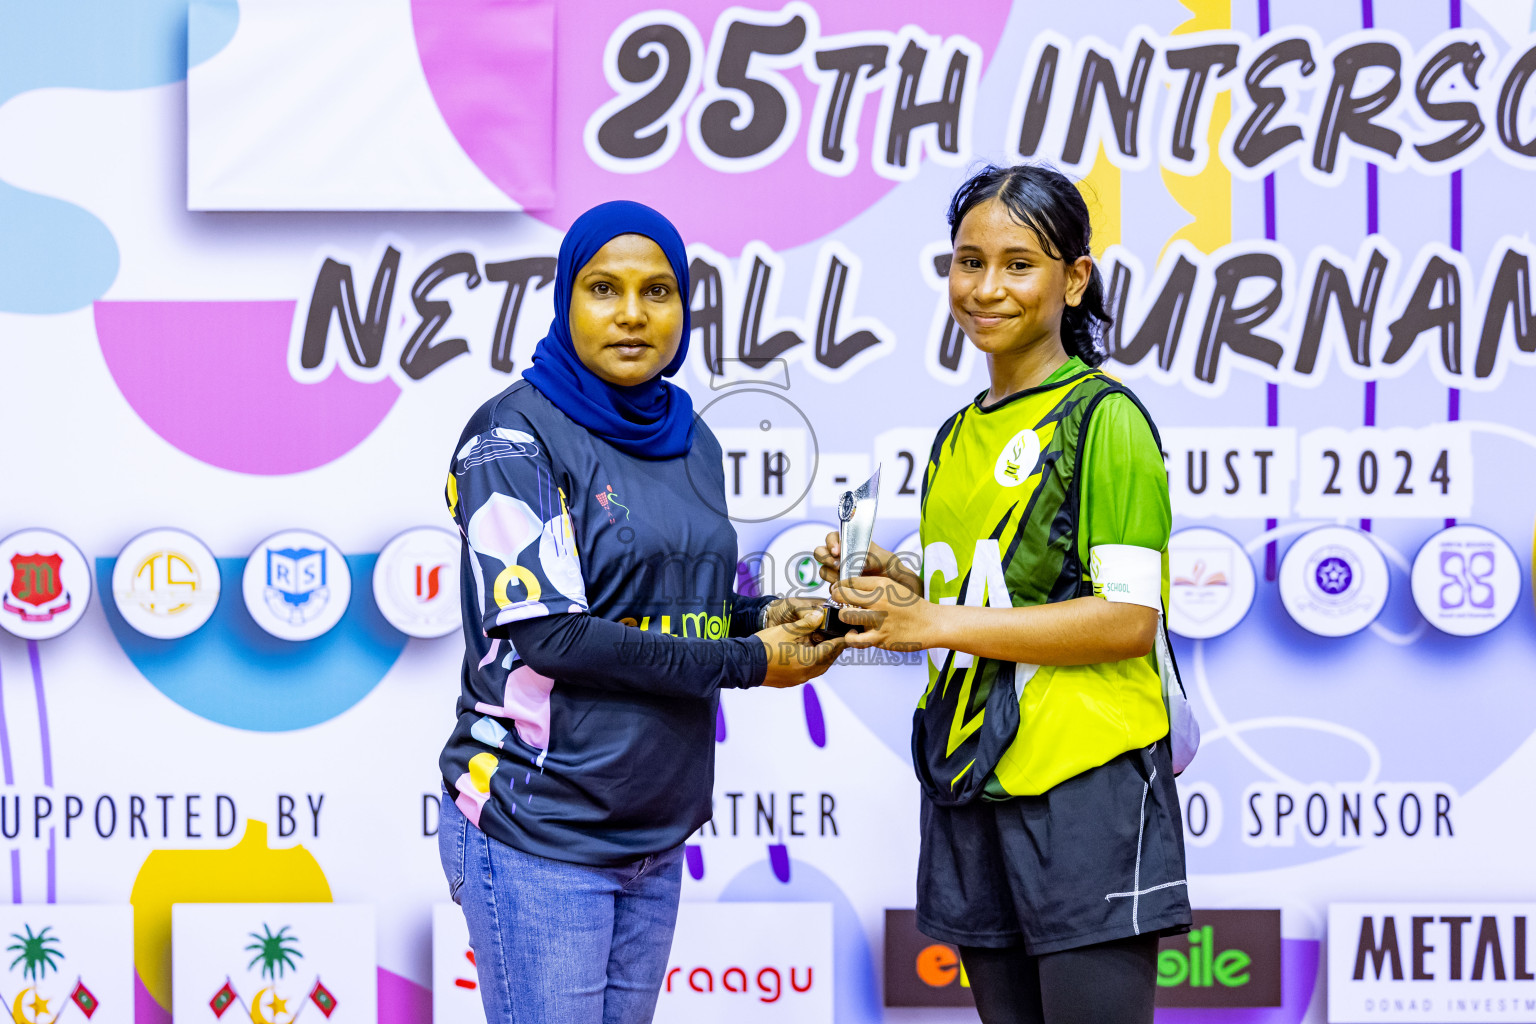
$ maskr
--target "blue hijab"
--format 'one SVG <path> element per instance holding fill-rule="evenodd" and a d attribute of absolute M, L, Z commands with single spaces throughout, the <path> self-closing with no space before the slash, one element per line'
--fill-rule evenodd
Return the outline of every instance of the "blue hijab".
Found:
<path fill-rule="evenodd" d="M 560 246 L 554 292 L 555 315 L 547 335 L 539 342 L 524 377 L 571 419 L 627 454 L 648 459 L 667 459 L 688 453 L 691 446 L 694 418 L 689 393 L 662 378 L 674 376 L 685 360 L 690 338 L 688 255 L 676 229 L 663 215 L 648 206 L 630 201 L 613 201 L 591 208 L 573 223 Z M 657 377 L 636 386 L 616 386 L 601 379 L 581 362 L 570 335 L 569 315 L 574 278 L 607 242 L 623 234 L 639 234 L 654 241 L 662 249 L 678 282 L 683 308 L 683 334 L 677 353 Z"/>

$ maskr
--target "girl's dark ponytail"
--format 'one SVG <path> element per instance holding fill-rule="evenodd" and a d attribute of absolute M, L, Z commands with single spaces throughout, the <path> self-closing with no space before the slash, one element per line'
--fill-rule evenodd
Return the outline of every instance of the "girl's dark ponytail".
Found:
<path fill-rule="evenodd" d="M 965 215 L 978 204 L 994 198 L 1004 203 L 1016 221 L 1034 231 L 1048 256 L 1069 263 L 1091 253 L 1091 225 L 1088 209 L 1075 185 L 1056 169 L 1041 164 L 1024 164 L 1008 167 L 988 165 L 965 182 L 952 197 L 948 212 L 952 242 Z M 1089 366 L 1097 366 L 1105 360 L 1104 329 L 1114 321 L 1106 310 L 1104 283 L 1096 263 L 1078 305 L 1064 308 L 1061 325 L 1062 345 L 1068 356 L 1076 356 Z"/>

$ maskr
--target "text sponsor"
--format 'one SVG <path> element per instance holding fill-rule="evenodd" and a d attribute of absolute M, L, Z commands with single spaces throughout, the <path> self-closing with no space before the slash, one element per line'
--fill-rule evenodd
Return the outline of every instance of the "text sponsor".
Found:
<path fill-rule="evenodd" d="M 1536 1021 L 1536 974 L 1533 970 L 1531 922 L 1536 921 L 1536 903 L 1349 903 L 1330 905 L 1328 921 L 1328 1019 L 1343 1024 L 1365 1021 Z"/>
<path fill-rule="evenodd" d="M 1455 837 L 1455 802 L 1459 797 L 1454 787 L 1441 783 L 1381 783 L 1373 785 L 1316 783 L 1305 787 L 1263 783 L 1249 786 L 1243 796 L 1243 842 L 1251 846 L 1292 846 L 1301 841 L 1314 846 L 1355 846 L 1383 838 L 1448 839 Z"/>
<path fill-rule="evenodd" d="M 275 793 L 256 805 L 248 799 L 243 806 L 230 794 L 201 792 L 163 793 L 59 793 L 51 790 L 46 792 L 0 794 L 0 836 L 7 840 L 175 840 L 180 841 L 219 840 L 243 833 L 241 822 L 251 816 L 270 823 L 277 837 L 320 838 L 326 793 Z"/>
<path fill-rule="evenodd" d="M 833 1018 L 832 905 L 823 903 L 682 903 L 654 1019 L 671 1024 L 714 1024 L 719 1021 L 793 1021 L 797 1024 L 830 1024 Z"/>
<path fill-rule="evenodd" d="M 1187 935 L 1164 937 L 1158 957 L 1157 1005 L 1173 1007 L 1244 1007 L 1277 1006 L 1281 1005 L 1281 916 L 1279 910 L 1195 910 L 1192 930 Z"/>

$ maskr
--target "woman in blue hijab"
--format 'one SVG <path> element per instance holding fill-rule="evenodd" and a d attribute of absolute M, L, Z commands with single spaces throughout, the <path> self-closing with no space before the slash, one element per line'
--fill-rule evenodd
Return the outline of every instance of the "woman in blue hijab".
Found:
<path fill-rule="evenodd" d="M 610 202 L 590 210 L 573 224 L 560 248 L 555 287 L 556 316 L 523 378 L 477 410 L 462 433 L 447 483 L 447 503 L 463 535 L 462 598 L 466 648 L 456 725 L 439 761 L 445 786 L 438 842 L 452 897 L 464 907 L 488 1020 L 566 1024 L 627 1024 L 651 1020 L 666 967 L 680 892 L 683 842 L 710 817 L 718 694 L 721 687 L 796 686 L 824 672 L 843 647 L 840 639 L 811 647 L 808 636 L 820 620 L 810 601 L 736 596 L 737 539 L 726 510 L 721 447 L 682 389 L 667 380 L 684 364 L 690 335 L 687 252 L 673 225 L 654 210 L 633 202 Z"/>

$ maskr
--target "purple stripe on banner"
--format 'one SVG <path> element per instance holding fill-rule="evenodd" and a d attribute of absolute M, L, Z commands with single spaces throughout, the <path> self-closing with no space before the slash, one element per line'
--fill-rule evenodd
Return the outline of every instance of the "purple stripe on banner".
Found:
<path fill-rule="evenodd" d="M 1367 165 L 1366 173 L 1367 193 L 1367 233 L 1373 235 L 1379 233 L 1379 170 L 1378 166 L 1373 163 Z"/>
<path fill-rule="evenodd" d="M 1456 170 L 1451 174 L 1450 185 L 1450 233 L 1452 250 L 1462 252 L 1462 229 L 1463 221 L 1462 198 L 1463 179 L 1461 170 Z M 1461 28 L 1462 23 L 1461 0 L 1449 0 L 1449 26 L 1452 30 Z M 1459 419 L 1459 390 L 1451 387 L 1448 391 L 1448 421 L 1455 422 Z M 1444 525 L 1448 528 L 1456 525 L 1455 518 L 1447 518 Z"/>
<path fill-rule="evenodd" d="M 1462 251 L 1462 170 L 1457 170 L 1452 173 L 1450 181 L 1450 208 L 1451 222 L 1450 226 L 1451 244 L 1452 249 L 1458 252 Z"/>
<path fill-rule="evenodd" d="M 18 849 L 11 849 L 12 897 L 13 904 L 18 904 L 22 902 L 20 853 Z"/>
<path fill-rule="evenodd" d="M 46 870 L 46 902 L 50 904 L 56 903 L 56 829 L 50 826 L 50 841 L 47 853 Z"/>
<path fill-rule="evenodd" d="M 1368 235 L 1379 234 L 1379 168 L 1373 163 L 1366 166 L 1366 230 Z M 1370 381 L 1365 384 L 1365 395 L 1364 426 L 1371 427 L 1375 425 L 1376 399 L 1376 382 Z M 1362 0 L 1362 28 L 1374 29 L 1374 17 L 1373 0 Z M 1361 519 L 1360 528 L 1367 532 L 1371 531 L 1372 524 L 1370 519 Z"/>
<path fill-rule="evenodd" d="M 45 690 L 41 670 L 38 643 L 35 639 L 27 642 L 38 710 L 44 785 L 49 788 L 53 788 L 50 733 Z"/>
<path fill-rule="evenodd" d="M 1270 31 L 1270 9 L 1269 0 L 1258 0 L 1258 30 L 1261 35 L 1266 34 Z"/>
<path fill-rule="evenodd" d="M 1274 174 L 1268 174 L 1264 180 L 1265 239 L 1275 241 L 1277 236 L 1276 213 L 1276 183 Z M 1279 386 L 1270 382 L 1267 386 L 1267 426 L 1274 427 L 1278 425 L 1279 413 Z M 1265 580 L 1272 583 L 1277 579 L 1278 551 L 1277 542 L 1272 540 L 1265 547 Z M 1260 34 L 1266 34 L 1269 29 L 1269 8 L 1267 0 L 1260 0 Z M 1265 531 L 1272 531 L 1279 525 L 1276 519 L 1267 519 Z"/>
<path fill-rule="evenodd" d="M 1272 241 L 1277 238 L 1276 227 L 1276 211 L 1275 174 L 1269 174 L 1264 178 L 1265 238 Z"/>
<path fill-rule="evenodd" d="M 0 676 L 0 761 L 3 761 L 3 774 L 5 785 L 14 785 L 14 779 L 8 729 L 5 714 L 3 695 L 3 676 Z"/>

